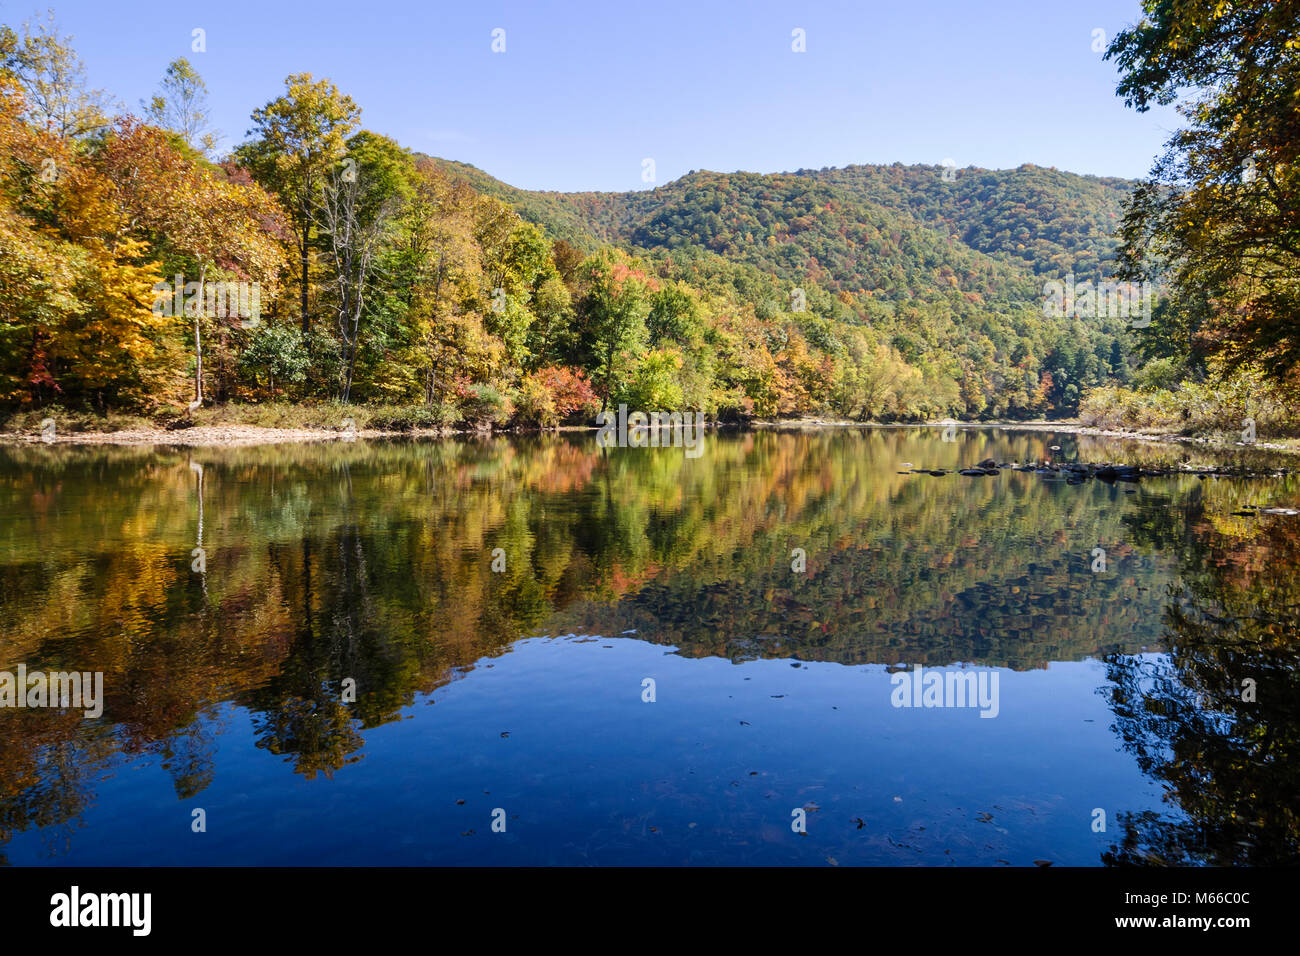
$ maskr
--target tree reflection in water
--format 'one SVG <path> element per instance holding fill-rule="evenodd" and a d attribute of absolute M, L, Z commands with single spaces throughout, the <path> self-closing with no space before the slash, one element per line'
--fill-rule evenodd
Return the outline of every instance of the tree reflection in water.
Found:
<path fill-rule="evenodd" d="M 1176 546 L 1181 572 L 1165 611 L 1164 655 L 1120 654 L 1107 657 L 1116 730 L 1143 772 L 1164 784 L 1171 813 L 1121 814 L 1122 838 L 1102 857 L 1106 864 L 1227 865 L 1274 865 L 1300 862 L 1300 824 L 1297 819 L 1300 776 L 1296 737 L 1300 728 L 1300 526 L 1292 517 L 1266 517 L 1241 521 L 1212 517 L 1198 498 L 1183 511 L 1184 538 Z"/>
<path fill-rule="evenodd" d="M 0 665 L 104 671 L 106 699 L 101 721 L 53 710 L 0 710 L 0 847 L 25 830 L 40 830 L 53 849 L 70 839 L 103 778 L 137 757 L 157 759 L 183 802 L 212 787 L 225 714 L 250 725 L 254 745 L 318 786 L 364 755 L 368 731 L 402 718 L 415 702 L 530 635 L 578 630 L 660 644 L 684 657 L 771 658 L 864 665 L 969 663 L 1030 671 L 1057 661 L 1105 660 L 1110 674 L 1116 734 L 1147 776 L 1167 786 L 1168 814 L 1117 812 L 1123 835 L 1104 856 L 1105 863 L 1269 863 L 1295 860 L 1300 773 L 1289 760 L 1299 724 L 1296 613 L 1300 598 L 1300 518 L 1231 518 L 1245 503 L 1293 503 L 1292 479 L 1260 483 L 1159 479 L 1134 496 L 1096 482 L 1075 489 L 1019 473 L 976 479 L 898 474 L 904 460 L 946 470 L 983 459 L 1042 460 L 1060 443 L 1063 458 L 1128 458 L 1134 450 L 1046 433 L 966 431 L 955 444 L 926 429 L 710 435 L 703 458 L 687 459 L 677 450 L 597 450 L 590 434 L 513 440 L 290 446 L 186 452 L 171 450 L 0 448 Z M 1111 573 L 1093 574 L 1091 553 L 1100 543 L 1108 549 Z M 790 549 L 808 550 L 807 574 L 791 573 Z M 207 552 L 203 573 L 191 566 L 196 540 Z M 1254 702 L 1240 699 L 1244 679 L 1256 681 Z M 491 570 L 493 549 L 505 553 L 504 571 Z"/>

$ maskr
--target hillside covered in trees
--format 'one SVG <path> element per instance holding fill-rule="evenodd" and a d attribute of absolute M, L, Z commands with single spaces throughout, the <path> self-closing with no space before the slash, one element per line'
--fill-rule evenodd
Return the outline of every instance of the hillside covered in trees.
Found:
<path fill-rule="evenodd" d="M 723 419 L 817 415 L 883 420 L 1024 418 L 1075 414 L 1084 389 L 1129 380 L 1127 318 L 1048 317 L 1043 309 L 1045 278 L 1109 278 L 1127 183 L 1029 166 L 999 171 L 919 166 L 862 166 L 773 174 L 693 172 L 661 187 L 628 193 L 539 193 L 515 189 L 468 165 L 418 154 L 362 124 L 362 108 L 329 81 L 300 72 L 251 116 L 245 139 L 227 155 L 215 156 L 202 78 L 186 60 L 175 61 L 138 117 L 88 85 L 77 54 L 51 21 L 0 30 L 0 401 L 10 413 L 58 408 L 185 417 L 206 406 L 234 403 L 358 403 L 386 408 L 391 425 L 588 423 L 596 410 L 622 402 L 641 409 L 697 409 Z"/>

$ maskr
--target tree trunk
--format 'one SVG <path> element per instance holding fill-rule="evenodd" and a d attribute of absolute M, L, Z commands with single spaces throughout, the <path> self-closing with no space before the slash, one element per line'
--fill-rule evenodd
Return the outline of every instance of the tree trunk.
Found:
<path fill-rule="evenodd" d="M 602 402 L 602 413 L 608 410 L 613 378 L 613 361 L 615 353 L 615 349 L 612 343 L 607 350 L 606 361 L 606 370 L 604 386 L 604 394 Z"/>
<path fill-rule="evenodd" d="M 356 354 L 358 347 L 360 312 L 360 306 L 358 306 L 357 314 L 353 322 L 351 341 L 349 352 L 347 373 L 343 399 L 344 404 L 350 402 L 350 391 L 353 380 Z"/>
<path fill-rule="evenodd" d="M 308 334 L 310 323 L 308 309 L 308 278 L 309 258 L 308 235 L 309 227 L 306 223 L 306 215 L 304 211 L 304 227 L 299 241 L 300 249 L 300 291 L 301 329 L 304 334 Z"/>
<path fill-rule="evenodd" d="M 198 300 L 196 306 L 194 331 L 196 348 L 196 399 L 194 405 L 194 410 L 202 405 L 203 399 L 202 379 L 203 373 L 203 362 L 201 338 L 201 321 L 205 306 L 204 290 L 206 270 L 206 263 L 201 268 L 198 295 Z"/>

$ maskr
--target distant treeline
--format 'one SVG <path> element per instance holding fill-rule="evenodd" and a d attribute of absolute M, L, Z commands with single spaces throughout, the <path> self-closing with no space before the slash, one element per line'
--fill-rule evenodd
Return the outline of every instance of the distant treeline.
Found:
<path fill-rule="evenodd" d="M 361 109 L 327 80 L 291 74 L 282 93 L 253 112 L 244 141 L 219 158 L 202 78 L 183 58 L 170 64 L 156 95 L 133 116 L 87 84 L 81 62 L 52 20 L 0 30 L 0 404 L 10 409 L 69 408 L 170 416 L 216 403 L 337 401 L 410 407 L 426 424 L 589 421 L 602 406 L 697 410 L 722 418 L 822 415 L 884 420 L 1074 416 L 1085 393 L 1100 386 L 1163 386 L 1260 365 L 1273 382 L 1290 376 L 1295 288 L 1294 143 L 1278 133 L 1279 90 L 1293 89 L 1295 50 L 1282 41 L 1273 72 L 1223 92 L 1259 136 L 1250 150 L 1236 128 L 1223 135 L 1245 172 L 1219 200 L 1176 188 L 1172 166 L 1143 185 L 1028 166 L 1006 171 L 915 166 L 863 166 L 775 175 L 692 173 L 660 188 L 630 193 L 542 194 L 514 189 L 469 166 L 423 156 L 361 126 Z M 1242 52 L 1217 26 L 1224 18 L 1279 43 L 1296 31 L 1266 5 L 1244 4 L 1217 14 L 1197 2 L 1117 38 L 1111 50 L 1131 78 L 1120 88 L 1139 108 L 1174 85 L 1198 82 L 1194 58 L 1170 39 L 1175 25 L 1215 50 Z M 1166 290 L 1150 329 L 1133 331 L 1128 316 L 1047 315 L 1044 284 L 1110 279 L 1118 274 Z M 1166 166 L 1204 143 L 1187 137 L 1173 144 Z M 1189 210 L 1218 233 L 1178 231 Z"/>

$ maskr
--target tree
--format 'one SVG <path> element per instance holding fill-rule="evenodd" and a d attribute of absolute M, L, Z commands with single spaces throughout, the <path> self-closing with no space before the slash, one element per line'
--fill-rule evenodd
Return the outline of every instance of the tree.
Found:
<path fill-rule="evenodd" d="M 57 183 L 46 184 L 30 173 L 48 158 L 57 164 L 72 157 L 64 142 L 19 120 L 24 108 L 22 93 L 10 82 L 0 76 L 0 398 L 8 402 L 35 401 L 63 389 L 53 350 L 59 331 L 68 316 L 82 313 L 89 306 L 78 294 L 78 279 L 83 273 L 75 245 L 42 226 L 56 202 Z"/>
<path fill-rule="evenodd" d="M 651 280 L 642 272 L 633 268 L 618 254 L 605 251 L 591 258 L 583 267 L 586 293 L 583 304 L 593 379 L 597 382 L 603 410 L 625 381 L 646 341 L 645 321 L 650 309 Z"/>
<path fill-rule="evenodd" d="M 177 134 L 190 148 L 210 156 L 216 145 L 217 135 L 210 125 L 210 114 L 207 104 L 207 88 L 203 80 L 186 58 L 178 58 L 169 65 L 159 90 L 144 107 L 146 117 L 154 124 Z"/>
<path fill-rule="evenodd" d="M 305 380 L 309 359 L 300 330 L 292 325 L 266 323 L 256 328 L 239 357 L 240 370 L 255 385 L 260 385 L 264 379 L 267 390 L 273 398 L 278 386 L 301 384 Z"/>
<path fill-rule="evenodd" d="M 663 343 L 688 343 L 700 335 L 700 306 L 697 298 L 684 283 L 677 282 L 665 285 L 653 294 L 647 323 L 650 345 L 657 346 Z"/>
<path fill-rule="evenodd" d="M 228 180 L 222 170 L 184 156 L 161 131 L 128 119 L 119 120 L 95 157 L 97 165 L 114 185 L 116 196 L 135 228 L 149 241 L 168 271 L 197 279 L 197 294 L 186 297 L 185 316 L 192 318 L 196 360 L 194 408 L 203 403 L 203 321 L 218 310 L 207 280 L 216 272 L 256 283 L 259 301 L 262 286 L 270 294 L 284 265 L 284 249 L 276 238 L 285 234 L 281 212 L 269 195 L 254 183 L 240 184 Z"/>
<path fill-rule="evenodd" d="M 1117 90 L 1129 106 L 1144 112 L 1153 104 L 1176 104 L 1189 125 L 1173 135 L 1147 182 L 1138 187 L 1124 215 L 1120 261 L 1130 278 L 1167 276 L 1167 290 L 1183 303 L 1176 312 L 1200 325 L 1198 340 L 1230 370 L 1255 363 L 1276 380 L 1295 379 L 1300 363 L 1300 201 L 1300 4 L 1294 0 L 1184 0 L 1145 0 L 1143 21 L 1118 35 L 1107 52 L 1124 74 Z"/>
<path fill-rule="evenodd" d="M 89 400 L 102 410 L 119 401 L 142 403 L 165 391 L 167 372 L 166 321 L 152 312 L 153 288 L 160 276 L 148 242 L 137 229 L 134 215 L 126 208 L 116 183 L 105 174 L 101 151 L 89 151 L 51 129 L 25 122 L 26 106 L 22 93 L 0 80 L 0 254 L 0 325 L 5 341 L 6 397 L 39 401 L 53 393 L 73 399 Z"/>
<path fill-rule="evenodd" d="M 362 321 L 380 247 L 410 187 L 402 164 L 410 164 L 405 152 L 389 139 L 369 133 L 362 133 L 348 141 L 349 155 L 341 165 L 326 175 L 322 197 L 316 208 L 317 221 L 329 251 L 334 283 L 336 316 L 344 353 L 345 367 L 340 399 L 344 402 L 350 401 Z"/>
<path fill-rule="evenodd" d="M 21 40 L 9 34 L 6 71 L 15 76 L 24 94 L 25 117 L 36 126 L 62 139 L 81 138 L 104 128 L 113 107 L 111 98 L 101 90 L 88 88 L 84 63 L 70 45 L 72 38 L 59 32 L 54 16 L 51 11 L 45 20 L 24 23 Z"/>
<path fill-rule="evenodd" d="M 247 134 L 254 138 L 237 150 L 237 157 L 265 187 L 278 194 L 289 215 L 294 231 L 298 255 L 301 327 L 305 334 L 310 330 L 309 293 L 313 227 L 325 178 L 344 158 L 347 138 L 359 124 L 360 109 L 329 80 L 314 81 L 310 73 L 297 73 L 286 78 L 286 93 L 252 113 L 253 126 Z"/>
<path fill-rule="evenodd" d="M 475 238 L 480 250 L 483 273 L 488 285 L 491 307 L 485 317 L 485 328 L 502 340 L 509 358 L 516 365 L 522 365 L 527 357 L 526 338 L 535 317 L 531 309 L 535 287 L 555 270 L 551 261 L 551 244 L 539 227 L 524 222 L 508 205 L 492 197 L 483 196 L 478 198 L 475 209 Z"/>
<path fill-rule="evenodd" d="M 481 255 L 474 238 L 476 193 L 463 182 L 452 182 L 431 162 L 425 159 L 417 165 L 413 191 L 405 206 L 395 264 L 400 274 L 393 277 L 405 307 L 411 340 L 410 363 L 422 378 L 424 403 L 432 404 L 451 391 L 453 379 L 473 365 L 480 370 L 486 336 L 478 315 L 484 309 Z"/>

